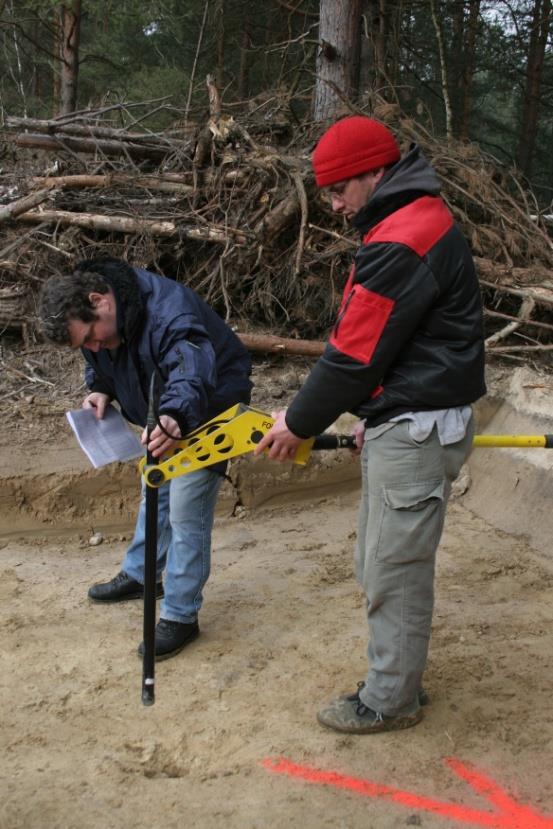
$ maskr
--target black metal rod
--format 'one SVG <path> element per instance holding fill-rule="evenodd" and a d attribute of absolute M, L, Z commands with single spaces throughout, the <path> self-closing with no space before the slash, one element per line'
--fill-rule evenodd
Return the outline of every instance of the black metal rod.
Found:
<path fill-rule="evenodd" d="M 155 638 L 156 614 L 157 549 L 158 499 L 158 489 L 146 485 L 144 568 L 143 656 L 142 701 L 144 705 L 153 705 L 155 701 Z M 150 435 L 156 425 L 155 406 L 154 400 L 155 394 L 155 372 L 151 382 L 147 421 L 147 438 L 149 443 Z M 158 463 L 148 450 L 146 460 L 147 465 Z"/>
<path fill-rule="evenodd" d="M 315 450 L 329 450 L 341 448 L 347 448 L 354 449 L 356 446 L 355 437 L 350 435 L 343 435 L 328 433 L 323 433 L 315 437 L 312 449 Z"/>

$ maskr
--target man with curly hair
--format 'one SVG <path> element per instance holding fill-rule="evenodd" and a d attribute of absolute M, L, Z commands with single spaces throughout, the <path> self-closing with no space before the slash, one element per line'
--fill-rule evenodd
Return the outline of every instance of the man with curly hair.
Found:
<path fill-rule="evenodd" d="M 231 329 L 190 288 L 162 276 L 131 266 L 123 261 L 107 258 L 79 262 L 72 273 L 51 277 L 43 287 L 40 300 L 40 316 L 45 337 L 55 343 L 81 349 L 86 364 L 85 377 L 89 391 L 82 404 L 102 419 L 111 401 L 116 401 L 127 420 L 145 428 L 151 376 L 157 371 L 163 386 L 160 394 L 158 425 L 152 430 L 147 447 L 155 458 L 169 451 L 181 437 L 236 403 L 249 403 L 251 362 L 247 351 Z M 198 615 L 210 570 L 211 538 L 215 506 L 225 464 L 219 464 L 173 479 L 159 488 L 157 583 L 157 596 L 163 596 L 155 637 L 156 659 L 165 659 L 178 653 L 199 635 Z M 142 598 L 144 579 L 145 501 L 142 497 L 134 535 L 119 572 L 111 581 L 93 585 L 87 593 L 92 601 L 103 604 Z M 146 428 L 141 441 L 147 443 Z"/>

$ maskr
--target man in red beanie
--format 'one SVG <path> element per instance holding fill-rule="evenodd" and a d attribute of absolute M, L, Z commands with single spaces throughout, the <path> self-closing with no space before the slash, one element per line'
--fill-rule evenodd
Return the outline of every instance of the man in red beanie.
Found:
<path fill-rule="evenodd" d="M 356 574 L 366 593 L 369 631 L 369 672 L 353 694 L 338 697 L 317 714 L 320 723 L 339 732 L 365 734 L 409 727 L 420 721 L 427 698 L 422 686 L 432 622 L 435 560 L 452 483 L 471 449 L 473 434 L 472 403 L 485 393 L 482 309 L 478 283 L 469 246 L 439 194 L 439 180 L 415 144 L 402 159 L 396 141 L 386 126 L 367 117 L 355 116 L 337 122 L 321 138 L 311 158 L 317 184 L 328 192 L 333 210 L 351 221 L 362 236 L 328 345 L 287 410 L 275 414 L 276 423 L 256 449 L 256 455 L 267 448 L 270 459 L 291 459 L 301 440 L 322 432 L 347 410 L 361 419 L 354 431 L 361 456 L 363 481 L 355 558 Z"/>

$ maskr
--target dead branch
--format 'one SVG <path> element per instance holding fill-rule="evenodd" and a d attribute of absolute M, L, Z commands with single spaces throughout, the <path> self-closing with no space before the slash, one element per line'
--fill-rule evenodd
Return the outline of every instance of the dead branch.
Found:
<path fill-rule="evenodd" d="M 505 313 L 494 311 L 488 308 L 484 308 L 484 315 L 489 317 L 514 321 L 515 322 L 519 321 L 519 318 Z M 553 325 L 531 319 L 526 319 L 523 325 L 527 326 L 541 328 L 548 331 L 553 331 Z"/>
<path fill-rule="evenodd" d="M 132 158 L 159 161 L 163 160 L 171 150 L 171 148 L 151 145 L 139 145 L 131 142 L 111 141 L 100 139 L 88 139 L 69 136 L 57 137 L 30 133 L 16 136 L 12 139 L 16 145 L 23 147 L 30 147 L 45 150 L 63 151 L 65 149 L 75 153 L 94 154 L 100 152 L 107 156 L 128 156 Z"/>
<path fill-rule="evenodd" d="M 237 333 L 237 335 L 245 346 L 251 351 L 260 352 L 268 352 L 284 354 L 290 354 L 317 357 L 321 356 L 325 347 L 325 343 L 320 341 L 287 339 L 271 335 L 258 335 L 242 333 Z"/>
<path fill-rule="evenodd" d="M 60 134 L 65 137 L 70 135 L 84 137 L 89 137 L 114 140 L 118 142 L 131 142 L 138 143 L 145 142 L 151 144 L 154 140 L 173 148 L 182 148 L 183 142 L 178 140 L 169 138 L 158 133 L 144 132 L 130 132 L 124 129 L 114 129 L 93 124 L 73 123 L 59 123 L 58 121 L 8 116 L 4 125 L 9 129 L 14 129 L 30 131 L 43 134 L 52 135 Z"/>
<path fill-rule="evenodd" d="M 31 179 L 32 183 L 39 185 L 78 189 L 85 188 L 102 187 L 107 188 L 119 186 L 134 186 L 162 192 L 173 193 L 191 194 L 194 190 L 191 184 L 186 184 L 156 176 L 133 176 L 129 174 L 110 173 L 105 175 L 87 175 L 89 174 L 58 176 L 36 177 Z"/>
<path fill-rule="evenodd" d="M 265 242 L 269 242 L 273 239 L 280 235 L 285 228 L 291 225 L 300 207 L 300 204 L 297 192 L 293 192 L 280 201 L 262 220 L 256 227 L 256 234 L 260 236 Z"/>
<path fill-rule="evenodd" d="M 521 325 L 529 320 L 536 305 L 535 301 L 532 297 L 526 296 L 523 301 L 520 308 L 518 319 L 509 323 L 500 330 L 486 339 L 485 342 L 486 347 L 491 348 L 496 345 L 499 341 L 506 339 L 512 333 L 519 329 Z"/>
<path fill-rule="evenodd" d="M 524 346 L 505 346 L 493 347 L 488 350 L 490 354 L 501 353 L 514 353 L 521 352 L 519 353 L 528 352 L 526 353 L 535 352 L 548 352 L 553 350 L 553 344 L 542 344 L 544 345 Z"/>
<path fill-rule="evenodd" d="M 189 227 L 182 225 L 176 225 L 172 222 L 143 220 L 117 216 L 111 216 L 81 213 L 75 213 L 59 210 L 31 211 L 20 215 L 17 220 L 31 223 L 44 222 L 56 223 L 106 231 L 114 231 L 126 234 L 143 234 L 164 237 L 175 237 L 181 235 L 195 240 L 226 244 L 232 240 L 236 245 L 245 244 L 246 240 L 242 232 L 234 228 L 227 228 L 223 231 L 216 227 L 211 226 Z"/>
<path fill-rule="evenodd" d="M 0 257 L 7 282 L 23 282 L 35 291 L 37 282 L 66 267 L 70 259 L 109 254 L 187 282 L 228 319 L 247 319 L 250 326 L 283 331 L 289 339 L 253 340 L 252 348 L 273 353 L 319 355 L 324 347 L 319 340 L 332 318 L 360 239 L 313 189 L 309 154 L 317 135 L 302 124 L 296 136 L 272 124 L 254 103 L 230 110 L 213 86 L 211 117 L 202 123 L 178 121 L 162 136 L 140 126 L 121 130 L 115 120 L 109 120 L 114 110 L 129 114 L 125 105 L 80 113 L 52 122 L 10 120 L 11 139 L 34 140 L 21 134 L 25 128 L 54 151 L 58 176 L 39 175 L 42 155 L 23 156 L 24 163 L 35 165 L 28 187 L 57 189 L 47 210 L 27 208 L 15 222 L 3 222 Z M 524 362 L 527 347 L 539 351 L 553 341 L 552 247 L 542 224 L 529 218 L 539 212 L 524 184 L 486 158 L 474 145 L 444 144 L 418 123 L 403 118 L 398 104 L 378 109 L 378 101 L 372 114 L 389 124 L 403 143 L 417 140 L 442 179 L 443 196 L 455 214 L 473 250 L 484 295 L 488 352 Z M 21 165 L 12 182 L 3 176 L 8 194 L 21 187 Z M 21 233 L 25 221 L 39 226 L 40 232 Z M 198 141 L 192 158 L 191 129 Z M 286 140 L 286 150 L 278 150 L 280 136 Z M 261 134 L 267 145 L 251 140 Z"/>
<path fill-rule="evenodd" d="M 524 298 L 528 297 L 532 298 L 535 302 L 550 306 L 553 306 L 553 290 L 543 287 L 538 286 L 525 288 L 517 288 L 503 285 L 481 279 L 480 284 L 498 291 L 512 295 Z"/>
<path fill-rule="evenodd" d="M 301 217 L 295 261 L 294 270 L 294 276 L 298 275 L 300 271 L 301 261 L 305 243 L 305 233 L 308 217 L 308 205 L 303 178 L 299 172 L 293 171 L 292 176 L 297 190 L 299 202 L 301 209 Z"/>
<path fill-rule="evenodd" d="M 15 218 L 19 215 L 37 206 L 56 194 L 49 188 L 35 192 L 5 206 L 0 206 L 0 222 Z"/>

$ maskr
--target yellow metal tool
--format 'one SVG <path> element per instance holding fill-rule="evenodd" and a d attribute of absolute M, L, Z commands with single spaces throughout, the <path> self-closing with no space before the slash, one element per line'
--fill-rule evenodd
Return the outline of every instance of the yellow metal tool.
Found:
<path fill-rule="evenodd" d="M 146 484 L 154 489 L 175 477 L 252 452 L 274 423 L 273 418 L 265 412 L 243 404 L 237 404 L 192 432 L 176 444 L 170 455 L 163 456 L 157 464 L 147 464 L 145 458 L 140 461 L 140 470 Z M 553 435 L 477 435 L 474 439 L 474 447 L 518 447 L 525 448 L 532 447 L 553 448 Z M 325 434 L 302 441 L 293 462 L 300 465 L 305 465 L 313 449 L 332 449 L 356 446 L 353 436 Z"/>
<path fill-rule="evenodd" d="M 184 474 L 251 452 L 273 425 L 274 421 L 267 413 L 243 404 L 237 404 L 211 420 L 176 444 L 170 456 L 164 456 L 156 465 L 147 465 L 144 458 L 140 463 L 140 468 L 146 484 L 152 487 L 158 487 L 167 481 Z M 300 444 L 293 462 L 302 465 L 307 462 L 315 439 L 311 437 Z"/>

